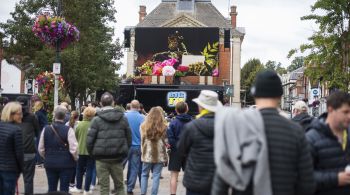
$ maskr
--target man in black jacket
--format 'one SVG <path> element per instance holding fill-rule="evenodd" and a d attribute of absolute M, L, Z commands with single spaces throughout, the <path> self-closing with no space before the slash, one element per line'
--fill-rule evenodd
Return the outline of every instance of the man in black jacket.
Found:
<path fill-rule="evenodd" d="M 41 130 L 39 123 L 35 115 L 29 112 L 29 108 L 28 104 L 29 100 L 26 96 L 20 96 L 16 99 L 22 106 L 22 112 L 23 114 L 22 123 L 19 124 L 22 130 L 23 141 L 24 159 L 23 175 L 25 195 L 33 195 L 33 181 L 35 173 L 35 153 L 36 151 L 34 138 L 39 138 L 39 134 Z"/>
<path fill-rule="evenodd" d="M 213 152 L 214 148 L 213 144 L 214 132 L 214 121 L 215 111 L 223 105 L 218 99 L 218 94 L 212 91 L 204 90 L 200 93 L 199 97 L 193 100 L 198 106 L 200 112 L 196 119 L 186 124 L 180 136 L 177 146 L 178 155 L 181 157 L 187 156 L 186 169 L 184 174 L 183 183 L 187 190 L 187 195 L 209 195 L 211 190 L 211 186 L 215 170 L 215 166 Z"/>
<path fill-rule="evenodd" d="M 314 176 L 317 183 L 317 188 L 316 195 L 350 195 L 350 172 L 345 171 L 346 166 L 350 164 L 350 133 L 349 129 L 350 119 L 350 94 L 343 92 L 335 92 L 328 97 L 327 102 L 327 111 L 311 124 L 311 129 L 307 132 L 306 137 L 310 145 L 312 156 L 313 156 L 315 173 Z"/>
<path fill-rule="evenodd" d="M 255 99 L 256 107 L 260 112 L 264 126 L 268 153 L 268 160 L 270 175 L 272 194 L 275 195 L 312 195 L 315 189 L 315 185 L 313 177 L 312 159 L 308 149 L 308 145 L 301 127 L 280 115 L 278 110 L 281 97 L 283 93 L 282 84 L 278 75 L 272 71 L 265 71 L 258 74 L 251 92 Z M 236 187 L 228 183 L 233 179 L 227 178 L 223 178 L 221 174 L 217 170 L 213 184 L 212 195 L 216 195 L 227 194 L 229 186 L 234 189 L 232 194 L 239 195 L 250 195 L 261 194 L 261 192 L 253 190 L 257 182 L 252 179 L 250 183 L 242 190 L 238 191 Z M 242 157 L 230 162 L 221 162 L 228 164 L 232 170 L 236 161 L 243 161 L 244 157 L 251 155 L 251 151 L 244 151 L 242 148 Z M 217 163 L 218 170 L 222 170 L 221 163 Z M 236 175 L 243 175 L 243 173 L 239 173 Z M 252 166 L 252 163 L 245 166 Z M 262 171 L 256 169 L 255 172 Z M 247 139 L 245 143 L 250 142 Z M 240 183 L 237 186 L 242 187 Z M 227 156 L 227 160 L 231 159 Z M 253 117 L 251 120 L 255 120 Z M 218 132 L 220 129 L 216 129 Z"/>
<path fill-rule="evenodd" d="M 97 112 L 97 116 L 92 120 L 87 137 L 87 148 L 88 152 L 96 161 L 97 174 L 99 179 L 100 187 L 100 195 L 109 195 L 109 177 L 111 175 L 118 194 L 125 194 L 123 182 L 123 167 L 122 162 L 127 156 L 131 143 L 131 132 L 128 121 L 125 117 L 123 112 L 114 109 L 114 98 L 110 93 L 106 92 L 101 96 L 101 103 L 103 107 L 101 111 Z"/>

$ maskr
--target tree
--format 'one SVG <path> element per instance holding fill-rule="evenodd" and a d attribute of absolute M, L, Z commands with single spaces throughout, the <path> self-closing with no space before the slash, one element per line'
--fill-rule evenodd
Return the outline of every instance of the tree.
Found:
<path fill-rule="evenodd" d="M 293 58 L 295 59 L 290 63 L 292 64 L 287 67 L 288 72 L 291 72 L 299 68 L 304 66 L 304 58 L 303 56 L 299 56 L 297 57 Z"/>
<path fill-rule="evenodd" d="M 349 79 L 350 51 L 350 36 L 349 32 L 350 24 L 350 0 L 338 0 L 334 1 L 328 0 L 317 0 L 311 9 L 312 14 L 302 17 L 301 20 L 314 20 L 319 26 L 319 30 L 314 33 L 309 39 L 310 43 L 301 45 L 299 49 L 295 49 L 291 50 L 288 56 L 290 57 L 300 50 L 302 52 L 309 51 L 310 53 L 305 59 L 305 63 L 307 66 L 306 75 L 310 77 L 311 79 L 316 80 L 322 77 L 324 82 L 327 82 L 327 86 L 331 88 L 337 88 L 348 92 L 350 77 Z"/>
<path fill-rule="evenodd" d="M 246 90 L 245 93 L 246 94 L 242 94 L 241 99 L 244 99 L 244 95 L 246 95 L 245 100 L 245 104 L 254 104 L 254 99 L 250 93 L 250 90 L 252 86 L 256 76 L 260 71 L 264 70 L 264 66 L 259 59 L 257 59 L 253 58 L 255 59 L 250 59 L 243 67 L 241 71 L 241 88 Z"/>
<path fill-rule="evenodd" d="M 117 11 L 113 8 L 114 0 L 70 0 L 68 1 L 63 1 L 63 16 L 80 30 L 80 41 L 63 50 L 61 54 L 62 68 L 61 73 L 65 80 L 65 88 L 67 93 L 72 101 L 73 109 L 75 106 L 75 98 L 82 100 L 89 94 L 99 89 L 112 90 L 117 84 L 117 77 L 116 72 L 121 65 L 114 62 L 122 57 L 121 46 L 118 39 L 113 42 L 114 29 L 110 27 L 116 21 L 114 16 Z M 31 31 L 34 21 L 33 17 L 39 9 L 48 5 L 55 7 L 55 0 L 29 0 L 25 1 L 20 1 L 16 6 L 11 19 L 4 23 L 0 24 L 7 38 L 5 50 L 5 59 L 11 63 L 16 64 L 24 69 L 34 66 L 31 72 L 27 72 L 27 77 L 32 77 L 38 73 L 45 70 L 51 70 L 51 65 L 54 61 L 55 57 L 55 53 L 54 49 L 41 43 L 34 35 Z"/>
<path fill-rule="evenodd" d="M 288 73 L 287 72 L 287 71 L 283 66 L 282 68 L 282 64 L 279 62 L 277 63 L 276 61 L 272 61 L 270 60 L 265 64 L 265 68 L 269 70 L 272 70 L 276 72 L 280 75 Z"/>

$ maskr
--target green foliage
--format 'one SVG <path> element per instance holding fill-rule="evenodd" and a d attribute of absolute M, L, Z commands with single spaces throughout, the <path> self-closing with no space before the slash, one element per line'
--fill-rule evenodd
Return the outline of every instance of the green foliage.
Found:
<path fill-rule="evenodd" d="M 287 72 L 287 71 L 283 66 L 282 68 L 282 64 L 279 62 L 277 63 L 276 61 L 272 61 L 270 60 L 265 64 L 265 68 L 269 70 L 272 70 L 276 72 L 280 75 L 288 73 Z"/>
<path fill-rule="evenodd" d="M 243 67 L 241 71 L 241 88 L 245 90 L 246 90 L 246 104 L 254 104 L 254 100 L 250 93 L 250 88 L 252 87 L 253 83 L 255 80 L 256 75 L 263 70 L 264 70 L 264 66 L 259 59 L 257 59 L 253 58 L 255 59 L 250 59 Z M 242 94 L 241 99 L 244 99 L 244 94 Z"/>
<path fill-rule="evenodd" d="M 295 59 L 290 63 L 292 64 L 287 67 L 288 72 L 291 72 L 299 68 L 304 66 L 304 58 L 303 56 L 299 56 L 297 57 L 293 58 Z"/>
<path fill-rule="evenodd" d="M 305 63 L 307 66 L 306 75 L 310 77 L 311 79 L 316 80 L 322 77 L 324 82 L 328 82 L 327 86 L 330 88 L 338 88 L 348 92 L 350 77 L 348 69 L 350 64 L 350 36 L 349 32 L 350 26 L 350 0 L 317 0 L 311 9 L 312 14 L 302 17 L 301 20 L 312 20 L 319 25 L 319 30 L 314 33 L 309 39 L 310 43 L 301 45 L 299 49 L 292 49 L 288 56 L 289 58 L 299 50 L 302 52 L 308 51 L 309 55 L 305 57 Z"/>
<path fill-rule="evenodd" d="M 119 69 L 120 65 L 114 62 L 122 57 L 121 46 L 118 39 L 113 41 L 113 35 L 114 29 L 110 27 L 116 21 L 114 16 L 116 12 L 113 0 L 71 0 L 69 1 L 62 1 L 63 15 L 68 21 L 76 26 L 80 31 L 80 41 L 70 46 L 61 52 L 61 58 L 62 68 L 61 73 L 65 80 L 65 89 L 72 100 L 79 96 L 81 100 L 89 94 L 99 89 L 114 89 L 117 84 L 117 76 L 115 72 Z M 11 63 L 16 64 L 25 69 L 34 65 L 35 68 L 27 72 L 27 77 L 32 77 L 40 72 L 52 69 L 52 64 L 55 60 L 55 49 L 45 45 L 30 31 L 35 20 L 29 16 L 36 13 L 39 9 L 48 5 L 55 7 L 56 5 L 54 0 L 28 0 L 26 1 L 20 1 L 16 6 L 15 10 L 12 14 L 12 19 L 0 25 L 4 32 L 7 38 L 5 44 L 5 59 Z"/>
<path fill-rule="evenodd" d="M 201 53 L 205 58 L 205 60 L 204 64 L 206 68 L 207 74 L 210 75 L 211 75 L 214 69 L 219 67 L 218 66 L 219 60 L 218 60 L 219 42 L 216 42 L 211 45 L 209 42 L 207 45 L 203 50 Z"/>

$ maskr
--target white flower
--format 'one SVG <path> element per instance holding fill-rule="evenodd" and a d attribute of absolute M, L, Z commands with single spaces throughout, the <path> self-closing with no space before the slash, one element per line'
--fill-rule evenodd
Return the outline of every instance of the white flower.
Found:
<path fill-rule="evenodd" d="M 176 70 L 171 66 L 164 66 L 162 70 L 163 77 L 164 76 L 173 76 L 175 74 Z"/>

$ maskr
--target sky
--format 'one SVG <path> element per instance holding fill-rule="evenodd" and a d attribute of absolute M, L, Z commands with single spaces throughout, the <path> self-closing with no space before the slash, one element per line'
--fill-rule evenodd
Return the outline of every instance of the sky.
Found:
<path fill-rule="evenodd" d="M 212 0 L 212 2 L 225 17 L 229 17 L 229 5 L 236 5 L 238 14 L 237 19 L 237 26 L 245 28 L 246 34 L 242 44 L 242 52 L 241 67 L 250 59 L 256 58 L 265 63 L 269 60 L 281 62 L 284 67 L 288 67 L 293 59 L 287 59 L 288 52 L 292 49 L 297 48 L 302 44 L 307 42 L 308 37 L 310 37 L 317 28 L 313 21 L 301 21 L 300 17 L 307 15 L 311 13 L 311 7 L 316 0 Z M 115 34 L 121 41 L 124 39 L 123 31 L 126 26 L 135 26 L 138 22 L 138 13 L 140 5 L 146 5 L 149 14 L 162 0 L 115 0 L 115 5 L 117 12 L 116 16 L 117 22 L 115 26 Z M 19 0 L 1 0 L 0 13 L 0 22 L 4 22 L 11 17 L 10 12 L 13 12 L 15 4 Z M 118 73 L 126 73 L 126 59 L 121 60 L 125 64 Z"/>

